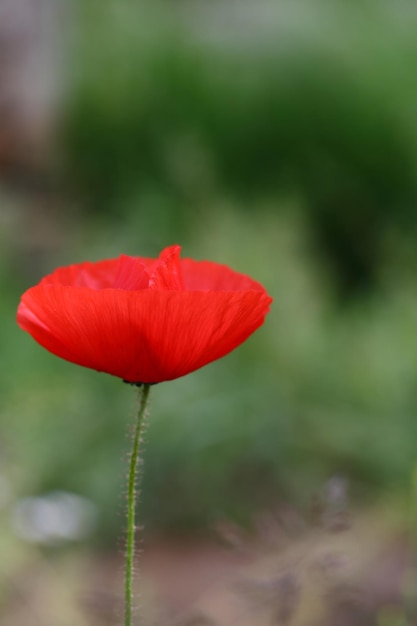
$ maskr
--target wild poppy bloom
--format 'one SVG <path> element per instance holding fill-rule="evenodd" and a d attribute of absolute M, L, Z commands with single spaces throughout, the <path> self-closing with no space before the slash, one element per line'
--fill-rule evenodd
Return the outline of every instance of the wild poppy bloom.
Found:
<path fill-rule="evenodd" d="M 173 246 L 163 250 L 158 259 L 124 256 L 94 263 L 86 262 L 57 269 L 23 294 L 17 313 L 17 323 L 45 348 L 54 354 L 73 363 L 111 374 L 131 383 L 156 383 L 181 377 L 227 354 L 249 337 L 263 322 L 272 300 L 262 286 L 247 276 L 235 272 L 226 266 L 206 261 L 180 259 L 180 246 Z"/>

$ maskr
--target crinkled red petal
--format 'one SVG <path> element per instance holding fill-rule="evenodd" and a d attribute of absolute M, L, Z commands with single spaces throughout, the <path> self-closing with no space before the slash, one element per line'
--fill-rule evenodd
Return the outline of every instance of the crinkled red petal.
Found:
<path fill-rule="evenodd" d="M 253 290 L 265 292 L 264 286 L 247 276 L 231 270 L 228 266 L 215 263 L 208 261 L 195 261 L 191 259 L 183 259 L 180 263 L 185 290 L 203 290 L 226 291 L 240 291 Z"/>
<path fill-rule="evenodd" d="M 114 261 L 94 265 L 94 272 L 89 264 L 78 266 L 86 286 L 68 287 L 58 283 L 58 279 L 67 281 L 72 277 L 79 284 L 74 266 L 55 272 L 52 280 L 42 281 L 23 295 L 18 311 L 18 324 L 49 351 L 71 362 L 111 374 L 132 382 L 154 383 L 177 378 L 193 371 L 214 360 L 224 356 L 240 344 L 262 324 L 272 301 L 263 288 L 253 281 L 226 268 L 206 262 L 202 264 L 186 260 L 181 262 L 185 289 L 196 288 L 198 271 L 202 275 L 200 291 L 153 289 L 143 289 L 136 291 L 117 289 L 100 289 L 92 286 L 103 279 L 102 272 L 112 271 L 115 278 Z M 227 284 L 229 290 L 219 290 Z"/>

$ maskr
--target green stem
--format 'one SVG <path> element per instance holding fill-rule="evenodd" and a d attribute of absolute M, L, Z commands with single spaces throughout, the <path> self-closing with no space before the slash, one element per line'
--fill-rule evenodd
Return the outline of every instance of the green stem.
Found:
<path fill-rule="evenodd" d="M 150 385 L 145 383 L 140 390 L 140 398 L 138 414 L 134 432 L 133 445 L 130 460 L 128 483 L 127 533 L 126 544 L 125 567 L 125 613 L 124 626 L 132 626 L 133 592 L 134 563 L 135 551 L 135 532 L 136 528 L 135 517 L 137 493 L 136 495 L 137 476 L 140 446 L 148 401 Z"/>

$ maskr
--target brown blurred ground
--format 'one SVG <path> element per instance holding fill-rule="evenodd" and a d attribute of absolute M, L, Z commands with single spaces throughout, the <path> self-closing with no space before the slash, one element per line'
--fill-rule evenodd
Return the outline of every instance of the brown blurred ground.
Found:
<path fill-rule="evenodd" d="M 144 544 L 136 587 L 143 590 L 138 605 L 145 618 L 143 623 L 150 626 L 232 626 L 236 624 L 251 626 L 289 625 L 298 626 L 358 626 L 415 624 L 415 587 L 410 586 L 412 573 L 410 546 L 394 513 L 383 510 L 352 517 L 348 524 L 335 528 L 314 527 L 301 521 L 288 527 L 282 516 L 268 515 L 259 520 L 258 534 L 250 535 L 229 525 L 223 538 L 185 538 L 149 537 Z M 114 625 L 121 621 L 123 576 L 121 555 L 53 557 L 39 554 L 22 566 L 16 579 L 11 581 L 3 611 L 3 625 L 18 626 L 28 623 L 45 626 L 59 626 L 72 623 L 100 626 Z"/>

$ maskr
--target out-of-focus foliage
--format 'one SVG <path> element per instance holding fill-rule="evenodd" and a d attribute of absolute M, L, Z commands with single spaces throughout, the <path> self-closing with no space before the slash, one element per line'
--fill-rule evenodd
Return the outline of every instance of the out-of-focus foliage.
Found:
<path fill-rule="evenodd" d="M 247 210 L 259 211 L 261 198 L 272 197 L 272 210 L 279 210 L 279 199 L 289 194 L 297 197 L 305 208 L 319 253 L 334 266 L 340 291 L 345 294 L 376 284 L 379 264 L 388 244 L 397 254 L 402 250 L 404 233 L 416 238 L 417 167 L 417 83 L 415 78 L 417 13 L 412 2 L 370 2 L 348 3 L 311 0 L 292 3 L 272 2 L 141 4 L 106 2 L 98 7 L 94 1 L 81 3 L 77 35 L 78 51 L 73 71 L 74 97 L 68 111 L 68 163 L 73 183 L 86 195 L 90 207 L 120 215 L 134 198 L 149 228 L 156 219 L 166 224 L 167 231 L 183 233 L 190 228 L 190 214 L 219 189 L 235 196 Z"/>

